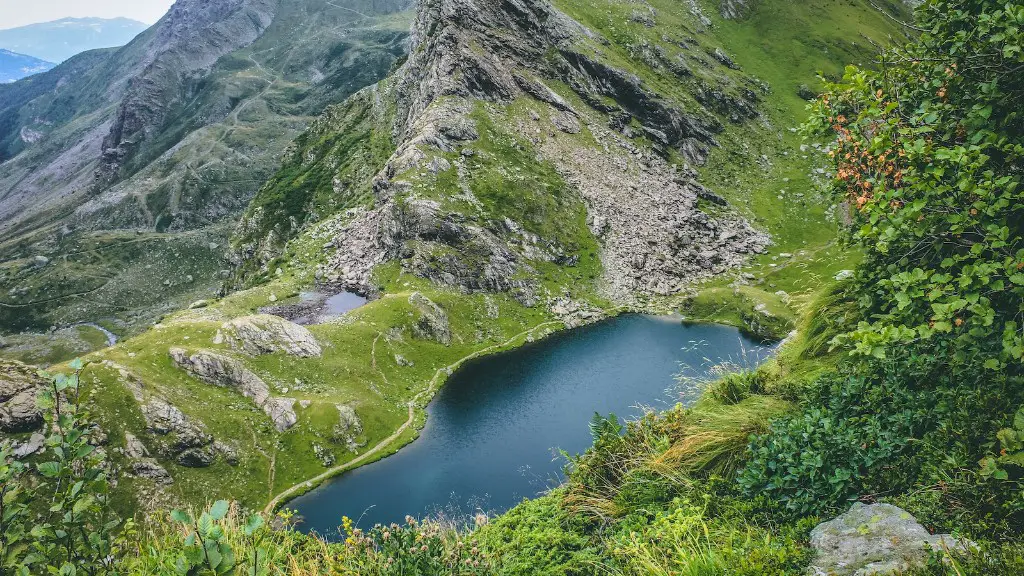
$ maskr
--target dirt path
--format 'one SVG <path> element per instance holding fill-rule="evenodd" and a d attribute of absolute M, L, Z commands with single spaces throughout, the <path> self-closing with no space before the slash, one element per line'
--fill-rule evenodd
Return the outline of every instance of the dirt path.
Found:
<path fill-rule="evenodd" d="M 345 463 L 330 469 L 314 477 L 296 484 L 273 497 L 264 509 L 267 514 L 273 513 L 280 505 L 298 494 L 309 486 L 315 486 L 324 481 L 345 471 L 357 467 L 370 458 L 386 448 L 414 424 L 415 416 L 415 408 L 420 399 L 433 393 L 442 380 L 442 377 L 446 378 L 465 362 L 494 351 L 511 345 L 521 338 L 528 337 L 537 330 L 558 325 L 565 326 L 562 321 L 552 321 L 543 323 L 516 335 L 504 342 L 474 352 L 448 366 L 441 368 L 436 371 L 427 388 L 416 395 L 408 403 L 408 419 L 394 433 L 354 459 Z"/>

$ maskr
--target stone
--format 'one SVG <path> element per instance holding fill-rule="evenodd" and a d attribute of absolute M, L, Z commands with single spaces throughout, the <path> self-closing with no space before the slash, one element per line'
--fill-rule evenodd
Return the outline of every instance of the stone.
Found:
<path fill-rule="evenodd" d="M 746 16 L 750 9 L 750 5 L 754 0 L 721 0 L 720 11 L 724 18 L 732 20 L 737 20 Z"/>
<path fill-rule="evenodd" d="M 893 505 L 884 503 L 867 505 L 858 502 L 853 505 L 848 512 L 830 521 L 820 524 L 812 530 L 810 540 L 815 557 L 809 569 L 810 574 L 816 576 L 868 576 L 900 573 L 924 566 L 931 552 L 947 549 L 952 553 L 965 554 L 977 548 L 976 544 L 967 540 L 959 540 L 948 534 L 932 535 L 909 513 Z"/>
<path fill-rule="evenodd" d="M 140 459 L 149 456 L 149 451 L 141 441 L 134 435 L 129 432 L 125 432 L 125 455 L 134 459 Z"/>
<path fill-rule="evenodd" d="M 28 440 L 21 443 L 15 443 L 12 447 L 12 455 L 16 458 L 24 458 L 39 453 L 44 449 L 45 439 L 44 435 L 40 433 L 33 433 Z"/>
<path fill-rule="evenodd" d="M 222 335 L 225 342 L 252 355 L 260 355 L 281 352 L 294 356 L 304 358 L 321 356 L 322 348 L 309 330 L 278 316 L 267 314 L 261 314 L 234 319 L 222 325 Z"/>
<path fill-rule="evenodd" d="M 414 366 L 414 362 L 407 359 L 403 356 L 399 354 L 395 354 L 395 361 L 398 366 L 406 367 L 410 367 Z"/>
<path fill-rule="evenodd" d="M 175 406 L 159 398 L 154 398 L 142 405 L 141 409 L 149 431 L 157 436 L 157 451 L 162 456 L 188 466 L 199 467 L 211 464 L 214 458 L 211 449 L 214 439 L 203 427 L 190 419 Z"/>
<path fill-rule="evenodd" d="M 848 280 L 854 278 L 855 274 L 854 270 L 841 270 L 835 275 L 834 279 L 837 281 L 843 281 Z"/>
<path fill-rule="evenodd" d="M 278 431 L 285 431 L 297 423 L 297 416 L 293 410 L 295 399 L 271 397 L 269 386 L 240 361 L 211 351 L 201 350 L 190 356 L 184 349 L 173 348 L 168 352 L 175 364 L 201 380 L 214 385 L 233 389 L 250 399 L 270 417 Z"/>
<path fill-rule="evenodd" d="M 36 405 L 36 398 L 40 390 L 47 384 L 46 380 L 38 376 L 32 368 L 20 362 L 14 361 L 0 361 L 0 431 L 14 433 L 38 430 L 43 424 L 42 412 Z"/>
<path fill-rule="evenodd" d="M 409 296 L 408 302 L 418 311 L 419 316 L 412 330 L 417 337 L 436 341 L 447 346 L 451 344 L 452 338 L 448 316 L 441 307 L 418 291 Z"/>
<path fill-rule="evenodd" d="M 583 130 L 578 119 L 575 115 L 567 111 L 562 111 L 551 116 L 551 123 L 559 130 L 568 134 L 578 134 Z"/>
<path fill-rule="evenodd" d="M 228 464 L 234 466 L 239 463 L 239 458 L 237 450 L 232 446 L 224 442 L 216 441 L 213 446 L 216 451 L 220 453 Z"/>
<path fill-rule="evenodd" d="M 363 426 L 354 408 L 348 405 L 336 405 L 339 415 L 339 420 L 334 429 L 334 440 L 345 444 L 350 451 L 355 452 L 362 444 L 358 443 L 356 439 L 363 431 Z"/>
<path fill-rule="evenodd" d="M 143 458 L 132 463 L 131 468 L 133 474 L 138 477 L 152 480 L 159 484 L 171 484 L 173 481 L 169 473 L 153 458 Z"/>
<path fill-rule="evenodd" d="M 289 429 L 297 423 L 298 419 L 297 415 L 294 410 L 296 399 L 292 398 L 276 397 L 271 397 L 266 400 L 262 407 L 264 411 L 271 419 L 278 431 L 284 431 Z"/>
<path fill-rule="evenodd" d="M 211 466 L 216 458 L 217 453 L 214 449 L 212 445 L 202 446 L 203 447 L 190 448 L 179 452 L 175 458 L 175 461 L 182 466 L 194 468 L 201 468 Z"/>

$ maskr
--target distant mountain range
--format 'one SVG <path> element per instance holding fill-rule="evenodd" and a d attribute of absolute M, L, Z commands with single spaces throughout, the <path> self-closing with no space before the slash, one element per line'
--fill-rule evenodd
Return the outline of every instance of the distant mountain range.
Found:
<path fill-rule="evenodd" d="M 79 53 L 93 49 L 123 46 L 148 27 L 145 23 L 125 18 L 106 19 L 98 18 L 67 18 L 59 20 L 8 29 L 0 30 L 0 48 L 22 54 L 27 54 L 42 60 L 59 63 Z"/>
<path fill-rule="evenodd" d="M 0 83 L 9 83 L 31 75 L 47 71 L 53 68 L 55 64 L 30 56 L 9 51 L 9 50 L 0 49 Z"/>

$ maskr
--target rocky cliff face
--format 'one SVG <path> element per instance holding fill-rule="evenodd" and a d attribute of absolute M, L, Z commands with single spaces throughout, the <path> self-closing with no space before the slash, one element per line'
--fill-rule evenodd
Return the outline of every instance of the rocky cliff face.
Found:
<path fill-rule="evenodd" d="M 179 0 L 156 26 L 152 39 L 145 48 L 142 71 L 130 80 L 126 94 L 120 103 L 108 134 L 104 137 L 102 157 L 96 176 L 96 186 L 101 190 L 120 176 L 125 163 L 148 140 L 154 136 L 166 118 L 168 110 L 187 95 L 187 81 L 202 76 L 223 56 L 250 44 L 262 35 L 273 20 L 278 6 L 277 0 L 223 0 L 216 2 L 201 0 Z"/>
<path fill-rule="evenodd" d="M 721 94 L 706 96 L 707 106 L 691 106 L 661 94 L 636 75 L 611 63 L 605 55 L 608 41 L 542 0 L 427 0 L 421 3 L 413 31 L 414 50 L 392 79 L 356 97 L 360 115 L 379 119 L 392 133 L 393 152 L 370 181 L 371 201 L 319 225 L 312 234 L 326 240 L 327 258 L 317 271 L 322 281 L 364 292 L 372 291 L 371 271 L 382 262 L 400 260 L 405 270 L 461 289 L 509 292 L 529 306 L 543 297 L 538 270 L 548 264 L 573 268 L 582 258 L 580 234 L 599 243 L 604 294 L 625 303 L 640 295 L 673 293 L 691 281 L 725 271 L 765 248 L 769 239 L 726 210 L 712 216 L 698 207 L 699 199 L 715 197 L 696 182 L 696 173 L 678 163 L 701 164 L 722 130 L 721 110 L 736 121 L 756 116 L 756 95 L 749 91 L 745 100 Z M 569 215 L 579 203 L 588 225 L 572 238 L 549 225 L 559 215 L 548 213 L 531 218 L 495 207 L 478 175 L 496 169 L 513 195 L 518 187 L 514 171 L 541 170 L 552 167 L 556 189 L 540 193 Z M 239 228 L 239 263 L 268 260 L 309 222 L 300 219 L 322 211 L 311 198 L 301 216 L 273 211 L 257 197 L 258 210 L 251 210 Z M 352 177 L 336 170 L 338 156 L 352 151 L 297 148 L 292 159 L 299 170 L 319 164 L 335 183 Z M 506 137 L 537 167 L 514 167 L 514 150 L 496 154 L 486 150 Z M 314 129 L 320 141 L 347 121 L 327 118 Z M 530 116 L 504 116 L 506 108 L 529 101 Z M 719 48 L 721 67 L 735 66 Z M 578 136 L 584 132 L 591 140 L 582 145 Z"/>
<path fill-rule="evenodd" d="M 221 226 L 233 222 L 259 188 L 277 170 L 281 153 L 326 107 L 383 78 L 405 51 L 413 0 L 179 0 L 159 23 L 123 48 L 85 53 L 42 75 L 0 87 L 0 261 L 13 264 L 0 271 L 0 302 L 18 306 L 15 314 L 0 308 L 0 332 L 61 326 L 114 317 L 135 326 L 169 310 L 210 295 L 224 268 Z M 152 244 L 169 247 L 189 261 L 166 266 L 162 278 L 150 278 Z M 139 250 L 124 250 L 123 232 L 160 235 L 135 238 Z M 196 250 L 190 239 L 204 235 L 214 248 Z M 55 264 L 47 267 L 29 266 L 37 256 Z"/>

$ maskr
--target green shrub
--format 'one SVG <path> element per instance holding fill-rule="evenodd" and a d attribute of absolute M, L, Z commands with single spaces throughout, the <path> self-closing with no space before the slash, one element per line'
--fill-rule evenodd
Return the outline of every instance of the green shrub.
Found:
<path fill-rule="evenodd" d="M 49 386 L 41 391 L 38 402 L 49 430 L 44 450 L 32 464 L 15 458 L 6 440 L 0 447 L 0 573 L 21 576 L 32 574 L 58 574 L 62 576 L 74 576 L 79 573 L 93 576 L 118 574 L 117 559 L 125 543 L 119 531 L 123 524 L 110 505 L 108 472 L 109 466 L 104 453 L 97 445 L 97 430 L 83 406 L 79 378 L 83 365 L 78 359 L 70 364 L 75 371 L 72 375 L 57 374 L 51 377 Z"/>

